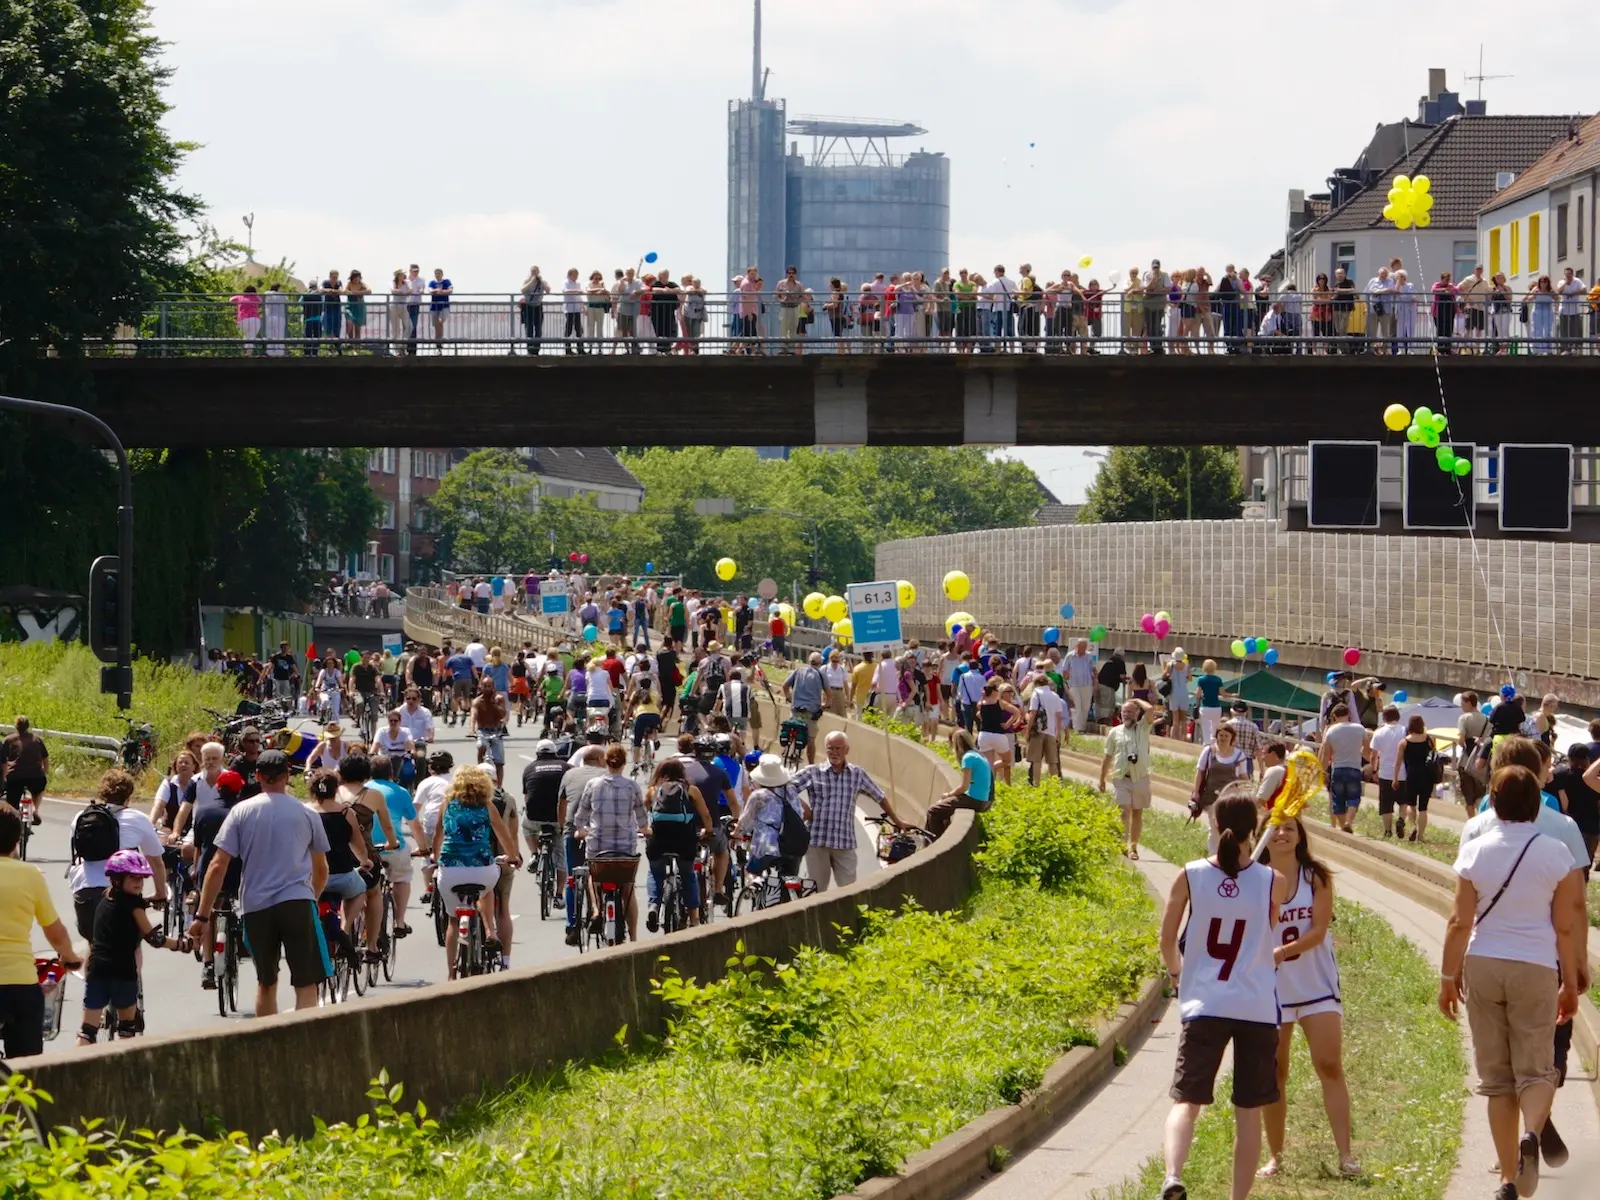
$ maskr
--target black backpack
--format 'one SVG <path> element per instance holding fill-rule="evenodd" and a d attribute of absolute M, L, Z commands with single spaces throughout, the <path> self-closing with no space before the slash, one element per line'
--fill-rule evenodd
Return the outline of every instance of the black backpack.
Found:
<path fill-rule="evenodd" d="M 121 848 L 121 831 L 115 815 L 107 805 L 92 801 L 74 820 L 71 836 L 72 862 L 98 862 L 107 860 Z"/>
<path fill-rule="evenodd" d="M 785 858 L 798 858 L 804 856 L 809 849 L 810 831 L 803 817 L 788 801 L 788 786 L 772 791 L 781 804 L 781 822 L 778 835 L 778 854 Z"/>
<path fill-rule="evenodd" d="M 727 660 L 719 654 L 709 657 L 705 662 L 704 667 L 705 689 L 708 694 L 714 695 L 727 680 Z"/>

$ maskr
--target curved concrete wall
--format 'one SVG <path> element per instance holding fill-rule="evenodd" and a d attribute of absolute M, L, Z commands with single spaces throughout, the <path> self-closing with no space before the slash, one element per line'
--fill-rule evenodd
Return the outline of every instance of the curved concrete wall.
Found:
<path fill-rule="evenodd" d="M 876 549 L 877 578 L 912 580 L 920 597 L 908 616 L 917 636 L 936 636 L 947 613 L 964 608 L 1009 639 L 1037 642 L 1043 626 L 1062 625 L 1057 610 L 1066 601 L 1077 608 L 1068 635 L 1104 623 L 1117 643 L 1139 650 L 1155 649 L 1155 640 L 1137 632 L 1143 612 L 1170 610 L 1175 631 L 1166 644 L 1225 659 L 1231 639 L 1253 634 L 1271 638 L 1285 664 L 1331 669 L 1347 645 L 1364 650 L 1363 668 L 1380 675 L 1465 687 L 1503 681 L 1509 665 L 1523 688 L 1558 691 L 1571 702 L 1600 707 L 1600 633 L 1591 626 L 1600 613 L 1600 547 L 1579 543 L 1291 532 L 1270 521 L 1242 520 L 1031 527 L 885 542 Z M 944 599 L 940 580 L 952 568 L 971 576 L 972 594 L 958 606 Z"/>
<path fill-rule="evenodd" d="M 703 981 L 720 978 L 740 942 L 748 953 L 782 959 L 802 945 L 834 946 L 841 928 L 854 928 L 861 906 L 896 909 L 910 898 L 931 911 L 958 907 L 971 892 L 978 831 L 970 813 L 959 813 L 945 839 L 891 868 L 867 873 L 858 883 L 795 903 L 673 935 L 497 975 L 435 986 L 409 995 L 374 997 L 342 1006 L 251 1021 L 186 1037 L 150 1038 L 49 1054 L 23 1063 L 26 1073 L 56 1100 L 44 1119 L 69 1124 L 89 1115 L 147 1128 L 204 1130 L 211 1119 L 256 1138 L 273 1131 L 308 1135 L 314 1120 L 350 1121 L 371 1110 L 365 1089 L 381 1069 L 406 1085 L 408 1103 L 420 1098 L 435 1112 L 570 1061 L 598 1057 L 612 1048 L 617 1032 L 660 1034 L 666 1013 L 650 989 L 666 958 L 680 973 Z M 930 797 L 957 784 L 954 769 L 928 749 L 851 722 L 852 759 L 894 789 L 896 800 L 920 817 Z"/>

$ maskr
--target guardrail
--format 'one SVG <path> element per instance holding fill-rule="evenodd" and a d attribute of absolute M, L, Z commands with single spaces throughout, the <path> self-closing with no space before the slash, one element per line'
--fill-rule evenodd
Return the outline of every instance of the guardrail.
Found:
<path fill-rule="evenodd" d="M 163 296 L 91 352 L 120 355 L 315 357 L 320 355 L 457 356 L 556 353 L 595 355 L 845 353 L 1244 354 L 1429 354 L 1536 355 L 1600 353 L 1600 313 L 1559 314 L 1559 305 L 1518 294 L 1487 308 L 1422 292 L 1384 298 L 1382 314 L 1364 293 L 1344 302 L 1299 292 L 1166 295 L 1152 302 L 1143 292 L 1040 290 L 1027 299 L 978 293 L 969 299 L 938 291 L 832 293 L 825 287 L 799 295 L 687 292 L 674 288 L 615 295 L 610 292 L 524 299 L 520 294 L 452 294 L 446 307 L 414 306 L 380 293 L 314 292 Z"/>
<path fill-rule="evenodd" d="M 115 737 L 46 729 L 34 728 L 30 731 L 42 738 L 50 738 L 61 751 L 103 758 L 115 763 L 122 762 L 122 740 Z M 16 731 L 14 725 L 0 723 L 0 735 L 8 735 Z"/>

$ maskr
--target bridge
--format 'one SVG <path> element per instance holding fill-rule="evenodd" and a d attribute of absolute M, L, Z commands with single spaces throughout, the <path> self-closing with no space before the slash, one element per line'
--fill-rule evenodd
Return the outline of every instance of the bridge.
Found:
<path fill-rule="evenodd" d="M 476 445 L 587 444 L 606 439 L 666 445 L 718 442 L 731 445 L 1238 444 L 1381 437 L 1381 411 L 1388 402 L 1437 406 L 1442 382 L 1455 437 L 1484 442 L 1506 441 L 1518 430 L 1563 437 L 1588 425 L 1590 392 L 1600 377 L 1600 356 L 1260 355 L 821 354 L 741 356 L 500 355 L 209 357 L 110 356 L 39 364 L 114 428 L 127 446 L 360 446 L 391 443 L 450 444 L 465 438 Z"/>

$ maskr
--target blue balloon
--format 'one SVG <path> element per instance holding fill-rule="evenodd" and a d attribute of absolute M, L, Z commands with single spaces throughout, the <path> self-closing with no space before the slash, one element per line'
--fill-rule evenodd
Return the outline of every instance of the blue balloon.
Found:
<path fill-rule="evenodd" d="M 1394 702 L 1402 704 L 1408 702 L 1408 692 L 1402 689 L 1396 691 L 1393 695 Z"/>
<path fill-rule="evenodd" d="M 1277 648 L 1270 648 L 1265 652 L 1264 659 L 1265 663 L 1270 666 L 1276 664 L 1279 656 Z"/>
<path fill-rule="evenodd" d="M 1047 645 L 1054 645 L 1058 643 L 1060 638 L 1060 632 L 1058 628 L 1054 627 L 1048 627 L 1043 630 L 1042 640 Z"/>
<path fill-rule="evenodd" d="M 649 251 L 644 256 L 644 261 L 648 264 L 654 264 L 658 259 L 658 254 L 654 251 Z"/>
<path fill-rule="evenodd" d="M 1029 148 L 1034 148 L 1036 144 L 1037 143 L 1031 142 L 1029 144 Z"/>
<path fill-rule="evenodd" d="M 1486 702 L 1481 705 L 1480 710 L 1481 714 L 1487 717 L 1491 715 L 1493 711 L 1494 706 L 1491 702 Z"/>
<path fill-rule="evenodd" d="M 644 570 L 646 574 L 654 573 L 655 569 L 655 565 L 653 561 L 647 561 L 644 565 Z"/>
<path fill-rule="evenodd" d="M 1075 614 L 1075 607 L 1070 603 L 1064 603 L 1060 606 L 1059 613 L 1063 620 L 1071 620 Z"/>
<path fill-rule="evenodd" d="M 1502 685 L 1500 691 L 1500 695 L 1503 700 L 1509 701 L 1515 698 L 1516 694 L 1516 689 L 1512 684 Z"/>
<path fill-rule="evenodd" d="M 1256 637 L 1248 637 L 1243 640 L 1247 654 L 1252 654 L 1257 652 L 1258 645 Z"/>

